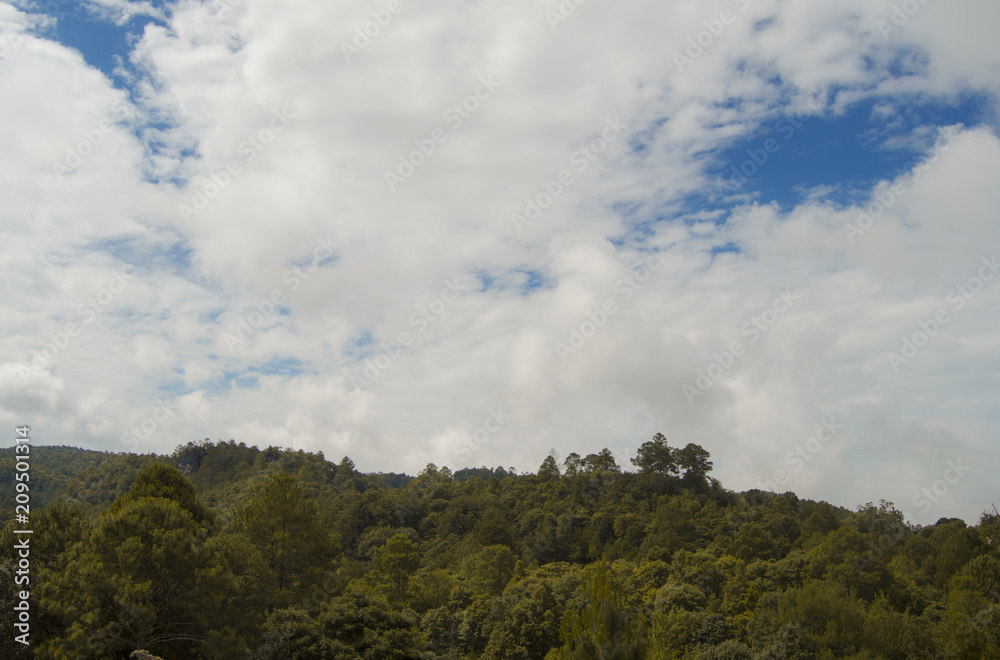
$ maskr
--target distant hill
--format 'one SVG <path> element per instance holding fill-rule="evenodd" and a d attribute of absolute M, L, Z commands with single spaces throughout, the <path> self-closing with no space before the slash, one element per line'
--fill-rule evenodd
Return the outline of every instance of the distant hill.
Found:
<path fill-rule="evenodd" d="M 56 494 L 76 477 L 118 455 L 112 453 L 89 450 L 67 446 L 40 446 L 31 446 L 29 465 L 31 501 L 36 508 L 44 507 Z M 15 494 L 15 450 L 11 447 L 0 450 L 0 499 L 3 512 L 8 515 L 13 511 Z"/>
<path fill-rule="evenodd" d="M 33 447 L 30 563 L 33 649 L 16 646 L 9 625 L 0 627 L 0 647 L 12 657 L 124 658 L 139 648 L 164 658 L 312 659 L 317 657 L 512 660 L 609 657 L 708 659 L 794 658 L 891 660 L 913 657 L 1000 658 L 1000 514 L 986 511 L 976 525 L 944 517 L 932 526 L 909 525 L 891 502 L 869 503 L 855 510 L 768 491 L 732 492 L 708 474 L 714 466 L 707 451 L 695 444 L 674 448 L 661 433 L 638 448 L 633 471 L 623 470 L 608 449 L 584 457 L 571 452 L 560 467 L 549 455 L 534 473 L 482 466 L 455 471 L 430 464 L 414 477 L 392 473 L 361 474 L 347 456 L 334 464 L 319 453 L 208 440 L 187 443 L 168 455 L 95 452 L 71 447 Z M 0 531 L 0 610 L 14 614 L 21 559 L 14 556 L 16 522 L 9 516 Z M 0 481 L 8 508 L 14 501 L 14 451 L 6 450 Z"/>
<path fill-rule="evenodd" d="M 217 443 L 206 440 L 177 447 L 171 455 L 97 451 L 68 446 L 32 445 L 30 465 L 31 500 L 33 508 L 41 509 L 58 496 L 79 502 L 89 510 L 101 510 L 128 491 L 139 471 L 149 463 L 161 463 L 176 467 L 191 480 L 202 499 L 212 506 L 223 505 L 234 492 L 239 492 L 255 477 L 280 469 L 302 474 L 320 483 L 333 483 L 338 465 L 325 460 L 323 454 L 271 447 L 262 449 L 233 441 Z M 13 447 L 0 448 L 0 509 L 8 519 L 13 512 L 15 493 L 15 456 Z M 360 488 L 403 488 L 414 478 L 405 474 L 379 472 L 370 475 L 356 474 Z"/>

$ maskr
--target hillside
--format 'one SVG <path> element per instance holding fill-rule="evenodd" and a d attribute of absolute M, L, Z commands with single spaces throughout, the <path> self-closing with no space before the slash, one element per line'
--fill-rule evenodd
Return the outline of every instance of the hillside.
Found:
<path fill-rule="evenodd" d="M 711 458 L 701 446 L 671 447 L 661 434 L 639 447 L 633 471 L 626 471 L 607 450 L 583 457 L 571 453 L 561 465 L 549 456 L 533 475 L 486 467 L 455 472 L 429 464 L 418 476 L 359 473 L 348 457 L 333 464 L 321 454 L 205 441 L 178 447 L 171 456 L 113 454 L 38 446 L 32 480 L 50 503 L 32 512 L 33 657 L 123 658 L 139 647 L 165 658 L 593 658 L 682 658 L 820 658 L 999 657 L 1000 643 L 1000 516 L 984 514 L 975 526 L 950 518 L 926 527 L 908 526 L 891 503 L 870 504 L 853 511 L 786 493 L 732 492 L 710 476 Z M 12 613 L 13 572 L 0 570 L 0 606 Z M 13 548 L 12 524 L 6 525 L 1 543 Z"/>

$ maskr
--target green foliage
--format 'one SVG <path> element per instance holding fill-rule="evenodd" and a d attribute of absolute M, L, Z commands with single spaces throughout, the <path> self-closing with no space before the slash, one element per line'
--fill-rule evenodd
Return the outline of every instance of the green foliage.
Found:
<path fill-rule="evenodd" d="M 856 600 L 838 584 L 827 581 L 812 580 L 802 586 L 787 590 L 778 601 L 778 612 L 781 621 L 802 626 L 806 646 L 814 651 L 829 650 L 840 656 L 858 651 L 862 643 L 863 611 Z"/>
<path fill-rule="evenodd" d="M 131 491 L 114 502 L 80 539 L 63 553 L 64 571 L 51 573 L 41 587 L 42 607 L 50 617 L 65 622 L 64 633 L 38 644 L 40 654 L 70 654 L 76 657 L 98 657 L 135 648 L 145 648 L 162 655 L 190 655 L 205 641 L 207 630 L 199 620 L 197 604 L 206 593 L 197 575 L 206 565 L 207 556 L 201 553 L 211 514 L 190 496 L 193 492 L 176 469 L 154 464 L 140 472 Z M 49 518 L 56 524 L 61 516 L 57 514 Z"/>
<path fill-rule="evenodd" d="M 270 612 L 290 605 L 316 583 L 338 553 L 338 545 L 330 533 L 319 524 L 316 505 L 306 499 L 302 488 L 289 473 L 279 473 L 269 477 L 251 490 L 245 502 L 237 507 L 223 538 L 233 572 L 247 601 L 258 611 Z"/>
<path fill-rule="evenodd" d="M 417 629 L 418 619 L 412 611 L 394 611 L 387 602 L 356 592 L 334 598 L 314 617 L 302 608 L 288 608 L 273 612 L 264 623 L 262 631 L 262 645 L 249 656 L 255 660 L 418 660 L 432 657 L 422 649 L 427 644 Z"/>
<path fill-rule="evenodd" d="M 560 473 L 558 465 L 555 459 L 551 454 L 545 458 L 538 471 L 538 476 L 544 480 L 549 481 L 559 477 Z"/>
<path fill-rule="evenodd" d="M 513 576 L 516 562 L 516 557 L 509 547 L 502 545 L 493 545 L 485 548 L 467 558 L 463 565 L 463 572 L 473 592 L 484 593 L 496 596 L 503 592 L 504 588 Z"/>
<path fill-rule="evenodd" d="M 33 658 L 123 658 L 140 648 L 162 658 L 462 658 L 498 659 L 577 658 L 821 658 L 1000 657 L 1000 517 L 985 513 L 976 527 L 951 518 L 923 528 L 909 525 L 890 502 L 869 503 L 851 511 L 784 493 L 732 493 L 710 478 L 711 456 L 696 444 L 673 449 L 659 433 L 639 448 L 634 472 L 622 471 L 609 449 L 584 456 L 570 452 L 561 468 L 550 455 L 532 476 L 510 468 L 469 468 L 456 471 L 430 464 L 419 475 L 363 474 L 347 456 L 335 464 L 317 453 L 206 440 L 179 447 L 172 456 L 109 454 L 57 447 L 34 458 L 32 526 Z M 13 613 L 16 566 L 8 555 L 0 558 L 0 610 Z M 0 529 L 0 545 L 14 547 L 13 522 Z M 0 627 L 2 648 L 15 648 L 8 625 Z"/>
<path fill-rule="evenodd" d="M 653 473 L 668 476 L 675 476 L 679 473 L 675 450 L 669 447 L 666 437 L 658 432 L 652 440 L 642 444 L 637 452 L 637 456 L 630 461 L 644 473 Z"/>
<path fill-rule="evenodd" d="M 645 657 L 647 648 L 644 619 L 641 612 L 630 612 L 626 606 L 623 591 L 612 583 L 608 563 L 603 559 L 595 563 L 584 582 L 584 607 L 580 610 L 570 610 L 566 616 L 559 636 L 564 645 L 545 656 L 550 660 L 559 660 L 604 658 L 608 660 L 638 660 Z"/>
<path fill-rule="evenodd" d="M 369 575 L 372 583 L 377 584 L 388 585 L 388 595 L 396 602 L 403 602 L 407 594 L 408 581 L 410 576 L 420 565 L 420 556 L 414 543 L 405 534 L 397 533 L 392 537 L 381 547 L 374 551 L 372 564 L 373 568 Z"/>
<path fill-rule="evenodd" d="M 55 499 L 77 475 L 97 466 L 114 455 L 107 452 L 92 451 L 65 446 L 43 446 L 32 446 L 30 454 L 31 460 L 30 480 L 32 503 L 35 508 L 42 508 Z M 2 450 L 0 457 L 0 510 L 3 514 L 3 519 L 7 520 L 14 514 L 15 498 L 15 465 L 17 461 L 13 447 Z"/>

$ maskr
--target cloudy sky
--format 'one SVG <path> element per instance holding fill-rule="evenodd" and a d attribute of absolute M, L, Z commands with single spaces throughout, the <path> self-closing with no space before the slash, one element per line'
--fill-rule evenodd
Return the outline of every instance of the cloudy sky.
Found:
<path fill-rule="evenodd" d="M 950 515 L 972 521 L 995 500 L 1000 424 L 1000 269 L 999 4 L 992 0 L 841 0 L 498 1 L 370 0 L 52 1 L 0 3 L 0 166 L 4 198 L 0 210 L 0 421 L 31 426 L 35 443 L 160 453 L 205 437 L 350 456 L 363 471 L 418 471 L 426 464 L 536 469 L 546 456 L 612 450 L 625 467 L 639 445 L 661 431 L 674 446 L 697 442 L 713 454 L 716 475 L 729 489 L 767 488 L 851 507 L 885 498 L 923 525 Z"/>

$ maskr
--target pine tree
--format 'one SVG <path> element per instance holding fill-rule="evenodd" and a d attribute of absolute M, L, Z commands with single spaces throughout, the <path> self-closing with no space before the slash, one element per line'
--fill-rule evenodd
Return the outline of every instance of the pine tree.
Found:
<path fill-rule="evenodd" d="M 564 646 L 547 654 L 547 660 L 639 660 L 646 657 L 645 623 L 641 613 L 632 614 L 626 606 L 623 590 L 612 584 L 608 562 L 603 558 L 591 567 L 589 579 L 584 582 L 586 604 L 582 610 L 568 610 L 559 634 Z"/>

